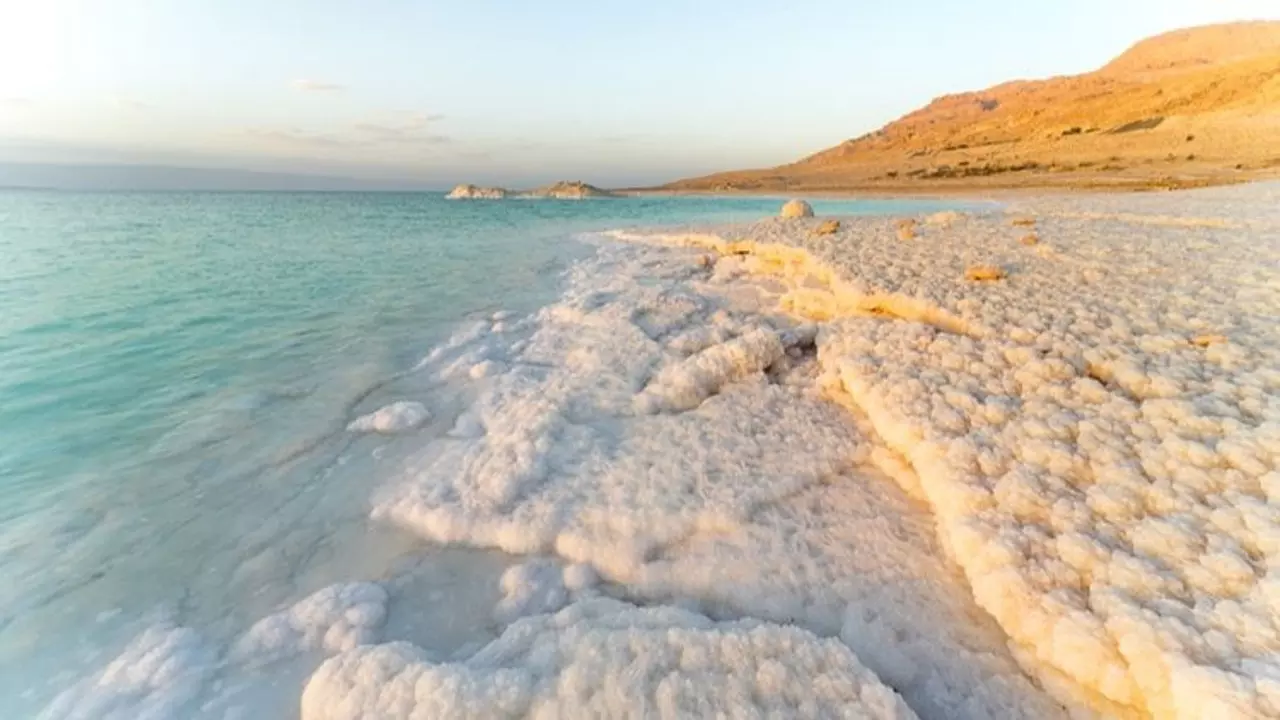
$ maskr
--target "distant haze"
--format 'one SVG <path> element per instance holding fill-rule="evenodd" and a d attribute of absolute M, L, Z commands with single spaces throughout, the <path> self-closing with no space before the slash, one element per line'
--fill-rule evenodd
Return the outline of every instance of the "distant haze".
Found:
<path fill-rule="evenodd" d="M 1070 3 L 1028 3 L 1021 0 L 920 0 L 891 4 L 832 0 L 613 3 L 594 1 L 444 3 L 391 0 L 371 4 L 186 0 L 0 2 L 0 163 L 7 163 L 0 184 L 129 187 L 315 187 L 447 187 L 460 181 L 528 188 L 558 179 L 577 179 L 608 187 L 644 185 L 736 167 L 767 167 L 790 161 L 862 134 L 941 94 L 988 86 L 1009 79 L 1094 70 L 1138 39 L 1177 27 L 1250 18 L 1280 18 L 1276 0 L 1076 0 Z M 33 164 L 76 166 L 39 170 Z"/>
<path fill-rule="evenodd" d="M 31 163 L 0 163 L 0 189 L 19 188 L 77 190 L 200 190 L 217 191 L 234 190 L 257 191 L 414 190 L 439 189 L 425 183 L 403 180 L 373 180 L 347 177 L 257 172 L 243 170 L 155 166 Z"/>

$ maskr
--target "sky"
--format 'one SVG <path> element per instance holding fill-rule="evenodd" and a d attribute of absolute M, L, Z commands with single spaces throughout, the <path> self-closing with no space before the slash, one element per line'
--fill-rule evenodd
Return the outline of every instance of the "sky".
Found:
<path fill-rule="evenodd" d="M 1005 80 L 1082 72 L 1096 68 L 1141 38 L 1177 27 L 1241 19 L 1280 19 L 1280 0 L 645 0 L 555 0 L 0 0 L 0 161 L 153 164 L 405 179 L 442 187 L 462 181 L 520 186 L 570 178 L 616 187 L 654 183 L 720 170 L 786 163 L 876 128 L 942 94 L 985 87 Z"/>

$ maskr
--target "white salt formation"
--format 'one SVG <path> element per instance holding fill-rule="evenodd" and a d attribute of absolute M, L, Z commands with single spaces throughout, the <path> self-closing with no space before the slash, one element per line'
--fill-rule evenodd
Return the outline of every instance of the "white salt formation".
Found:
<path fill-rule="evenodd" d="M 302 720 L 326 720 L 524 717 L 541 718 L 629 717 L 639 718 L 746 717 L 844 718 L 896 720 L 916 717 L 898 696 L 879 682 L 839 640 L 819 638 L 800 629 L 750 621 L 721 624 L 676 608 L 641 608 L 605 598 L 579 602 L 554 615 L 539 615 L 514 623 L 502 636 L 462 663 L 436 663 L 410 644 L 398 643 L 360 648 L 328 660 L 313 676 L 302 695 Z"/>
<path fill-rule="evenodd" d="M 753 256 L 752 269 L 775 274 L 793 289 L 783 306 L 827 323 L 818 337 L 819 361 L 837 397 L 866 416 L 875 434 L 908 463 L 937 518 L 940 539 L 964 570 L 977 600 L 1005 628 L 1023 665 L 1063 701 L 1111 715 L 1169 718 L 1280 717 L 1280 380 L 1280 190 L 1274 185 L 1164 197 L 1071 199 L 1027 203 L 1019 215 L 1034 220 L 1043 244 L 1033 248 L 1020 245 L 1021 231 L 999 216 L 969 218 L 963 227 L 924 245 L 896 243 L 888 220 L 850 222 L 837 240 L 814 239 L 777 221 L 723 231 L 735 244 L 703 234 L 661 240 Z M 963 269 L 978 263 L 1018 268 L 999 283 L 965 283 Z"/>
<path fill-rule="evenodd" d="M 310 651 L 322 650 L 330 654 L 352 649 L 357 646 L 375 641 L 386 615 L 387 593 L 381 586 L 371 583 L 351 583 L 324 588 L 283 611 L 258 621 L 233 646 L 229 655 L 232 660 L 253 665 L 260 665 Z"/>
<path fill-rule="evenodd" d="M 430 413 L 422 403 L 410 401 L 399 401 L 386 406 L 374 412 L 357 418 L 348 425 L 347 429 L 352 432 L 371 432 L 391 434 L 409 431 L 420 427 L 430 419 Z"/>
<path fill-rule="evenodd" d="M 846 411 L 822 398 L 814 346 L 819 326 L 778 312 L 784 285 L 750 278 L 748 258 L 725 257 L 709 269 L 687 250 L 609 243 L 572 271 L 564 300 L 537 313 L 526 336 L 511 337 L 502 351 L 491 333 L 459 334 L 421 368 L 425 374 L 446 373 L 463 358 L 502 356 L 508 369 L 487 379 L 449 436 L 428 444 L 375 504 L 375 517 L 396 522 L 435 542 L 490 547 L 523 554 L 556 555 L 571 566 L 559 577 L 555 565 L 536 560 L 508 571 L 496 617 L 501 623 L 526 613 L 554 610 L 602 578 L 616 592 L 647 602 L 675 604 L 726 619 L 749 616 L 845 639 L 866 666 L 885 674 L 913 709 L 926 718 L 1061 717 L 1061 709 L 1026 679 L 1005 646 L 1005 637 L 975 604 L 962 576 L 939 549 L 929 514 L 906 497 L 873 463 L 906 475 L 910 468 L 881 443 L 855 426 Z"/>
<path fill-rule="evenodd" d="M 83 680 L 59 695 L 40 715 L 41 720 L 157 720 L 183 717 L 184 710 L 200 693 L 206 678 L 214 668 L 217 655 L 194 630 L 162 622 L 147 629 L 99 672 Z"/>

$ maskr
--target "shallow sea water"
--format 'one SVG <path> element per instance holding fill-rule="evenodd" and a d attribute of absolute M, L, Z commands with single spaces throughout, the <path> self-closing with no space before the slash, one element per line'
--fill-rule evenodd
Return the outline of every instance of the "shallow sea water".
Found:
<path fill-rule="evenodd" d="M 569 264 L 594 252 L 582 234 L 623 227 L 748 220 L 775 213 L 778 200 L 659 198 L 580 202 L 449 202 L 430 194 L 100 194 L 0 192 L 0 710 L 5 717 L 32 717 L 58 693 L 110 659 L 142 628 L 168 622 L 198 629 L 211 643 L 227 642 L 260 617 L 334 582 L 393 579 L 386 634 L 446 655 L 466 651 L 493 629 L 487 613 L 499 593 L 495 580 L 511 560 L 495 552 L 435 548 L 387 524 L 369 522 L 370 496 L 415 448 L 415 437 L 372 438 L 345 431 L 352 418 L 406 395 L 429 391 L 438 403 L 432 414 L 448 418 L 449 387 L 411 372 L 427 352 L 464 324 L 504 310 L 522 316 L 555 299 Z M 943 205 L 917 201 L 815 202 L 820 212 L 845 214 L 922 213 Z M 264 689 L 221 692 L 266 717 L 297 712 Z M 423 600 L 409 612 L 397 611 L 408 597 Z M 216 702 L 201 714 L 225 716 Z"/>

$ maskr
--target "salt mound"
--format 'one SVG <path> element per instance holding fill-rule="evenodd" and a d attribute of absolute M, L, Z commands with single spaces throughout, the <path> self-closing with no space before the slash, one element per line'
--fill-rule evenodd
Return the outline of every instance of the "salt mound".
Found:
<path fill-rule="evenodd" d="M 784 204 L 780 213 L 780 217 L 788 219 L 813 217 L 814 213 L 812 207 L 805 201 L 797 199 L 793 199 Z"/>
<path fill-rule="evenodd" d="M 782 356 L 786 350 L 775 331 L 756 329 L 728 342 L 711 346 L 681 363 L 665 368 L 637 399 L 637 407 L 641 412 L 680 411 L 692 409 L 726 385 L 768 368 Z"/>
<path fill-rule="evenodd" d="M 640 608 L 614 600 L 597 598 L 579 602 L 556 614 L 531 617 L 513 624 L 496 640 L 462 663 L 434 663 L 421 650 L 404 643 L 359 648 L 328 660 L 309 680 L 301 700 L 302 720 L 354 720 L 358 718 L 499 717 L 772 717 L 898 719 L 915 717 L 899 696 L 879 682 L 844 644 L 796 628 L 756 622 L 715 623 L 705 617 L 670 607 Z"/>
<path fill-rule="evenodd" d="M 381 586 L 371 583 L 351 583 L 327 587 L 300 601 L 288 609 L 259 620 L 233 645 L 229 655 L 232 660 L 259 665 L 282 659 L 309 651 L 323 650 L 329 653 L 344 651 L 376 640 L 378 631 L 386 615 L 387 593 Z"/>
<path fill-rule="evenodd" d="M 386 434 L 392 434 L 415 429 L 421 426 L 430 419 L 430 413 L 422 403 L 410 401 L 399 401 L 386 406 L 374 412 L 357 418 L 346 427 L 350 432 L 374 432 Z"/>
<path fill-rule="evenodd" d="M 146 629 L 100 672 L 83 680 L 60 694 L 40 715 L 41 720 L 160 720 L 184 716 L 184 710 L 201 692 L 205 680 L 215 667 L 217 654 L 193 629 L 162 623 Z"/>
<path fill-rule="evenodd" d="M 559 563 L 546 558 L 539 558 L 507 568 L 499 581 L 504 595 L 495 610 L 495 619 L 503 625 L 522 617 L 558 611 L 569 601 L 569 591 L 565 584 L 564 573 Z"/>

